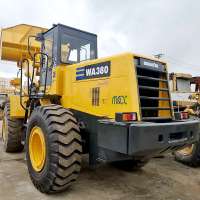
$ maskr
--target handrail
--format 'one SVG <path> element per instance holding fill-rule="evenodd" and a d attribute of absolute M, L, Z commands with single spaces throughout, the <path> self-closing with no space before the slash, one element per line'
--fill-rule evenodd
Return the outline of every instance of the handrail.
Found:
<path fill-rule="evenodd" d="M 45 58 L 46 60 L 46 64 L 45 71 L 46 69 L 45 74 L 45 78 L 44 93 L 44 97 L 46 93 L 47 76 L 48 72 L 48 54 L 41 52 L 36 53 L 34 54 L 33 65 L 34 66 L 35 66 L 36 62 L 37 64 L 36 60 L 36 56 L 38 55 L 41 55 L 47 57 Z M 40 68 L 42 68 L 43 64 L 43 60 L 41 59 L 43 59 L 41 56 L 40 63 L 41 64 Z M 33 83 L 34 73 L 34 68 L 33 66 L 32 80 L 30 80 L 32 81 L 30 82 Z M 32 85 L 33 84 L 31 84 L 31 87 L 32 89 Z"/>
<path fill-rule="evenodd" d="M 21 61 L 21 65 L 20 69 L 21 73 L 20 80 L 20 104 L 25 111 L 27 108 L 25 108 L 22 102 L 22 96 L 23 98 L 22 91 L 22 84 L 23 78 L 22 80 L 23 74 L 23 63 L 26 62 L 27 64 L 27 68 L 28 74 L 27 79 L 27 83 L 28 97 L 30 95 L 29 90 L 29 60 L 28 59 L 24 59 Z"/>

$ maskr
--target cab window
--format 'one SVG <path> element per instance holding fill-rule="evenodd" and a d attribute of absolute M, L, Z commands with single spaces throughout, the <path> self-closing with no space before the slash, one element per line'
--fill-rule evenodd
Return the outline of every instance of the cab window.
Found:
<path fill-rule="evenodd" d="M 48 55 L 48 67 L 51 67 L 52 66 L 53 54 L 53 34 L 49 34 L 51 35 L 46 36 L 44 41 L 43 52 Z"/>
<path fill-rule="evenodd" d="M 86 60 L 94 59 L 95 57 L 94 49 L 93 51 L 91 48 L 91 42 L 88 41 L 84 39 L 78 38 L 73 37 L 65 34 L 62 34 L 61 37 L 61 62 L 64 63 L 75 63 Z"/>

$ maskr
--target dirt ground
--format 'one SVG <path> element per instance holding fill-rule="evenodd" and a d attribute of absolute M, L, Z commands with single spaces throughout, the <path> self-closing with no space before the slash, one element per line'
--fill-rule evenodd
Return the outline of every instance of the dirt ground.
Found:
<path fill-rule="evenodd" d="M 67 191 L 63 193 L 49 196 L 41 193 L 35 189 L 31 182 L 27 171 L 24 153 L 14 154 L 8 154 L 3 152 L 2 147 L 2 143 L 0 140 L 0 200 L 45 200 L 49 199 L 70 200 L 196 200 L 200 199 L 200 168 L 190 168 L 174 161 L 173 157 L 169 155 L 165 156 L 165 158 L 157 158 L 153 159 L 141 170 L 133 172 L 127 172 L 119 170 L 108 164 L 102 164 L 94 171 L 90 170 L 85 159 L 84 158 L 81 174 L 77 182 Z"/>

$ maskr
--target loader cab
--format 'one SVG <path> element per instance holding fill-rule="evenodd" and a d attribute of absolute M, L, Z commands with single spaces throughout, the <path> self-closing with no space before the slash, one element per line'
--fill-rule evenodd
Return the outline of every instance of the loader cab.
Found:
<path fill-rule="evenodd" d="M 60 24 L 52 26 L 54 27 L 50 29 L 47 32 L 43 33 L 42 52 L 48 55 L 48 65 L 46 61 L 42 66 L 41 73 L 41 84 L 44 85 L 45 75 L 46 69 L 48 66 L 47 81 L 47 85 L 51 85 L 51 80 L 52 68 L 59 65 L 68 65 L 81 62 L 86 60 L 97 59 L 97 35 L 70 27 Z"/>

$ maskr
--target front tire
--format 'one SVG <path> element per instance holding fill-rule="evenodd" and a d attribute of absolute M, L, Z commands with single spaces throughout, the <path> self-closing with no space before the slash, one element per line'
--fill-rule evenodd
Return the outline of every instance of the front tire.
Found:
<path fill-rule="evenodd" d="M 60 192 L 67 189 L 77 178 L 79 174 L 81 167 L 81 155 L 82 149 L 81 142 L 81 138 L 78 125 L 76 120 L 71 112 L 58 105 L 51 105 L 45 106 L 37 107 L 33 112 L 28 123 L 27 132 L 26 137 L 27 135 L 27 152 L 27 161 L 30 177 L 33 183 L 38 190 L 44 193 L 53 193 Z M 40 155 L 39 157 L 36 155 Z"/>
<path fill-rule="evenodd" d="M 11 118 L 10 115 L 10 102 L 7 102 L 5 105 L 3 114 L 2 131 L 2 136 L 4 151 L 7 152 L 18 152 L 22 151 L 24 147 L 22 143 L 21 142 L 22 135 L 23 121 L 22 119 Z"/>

